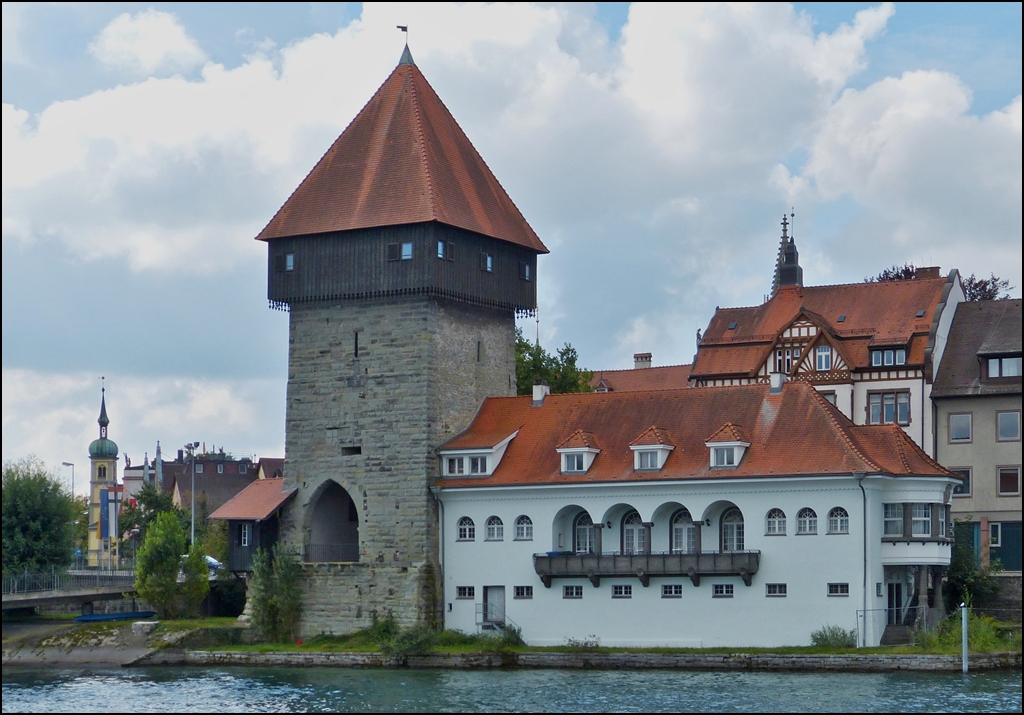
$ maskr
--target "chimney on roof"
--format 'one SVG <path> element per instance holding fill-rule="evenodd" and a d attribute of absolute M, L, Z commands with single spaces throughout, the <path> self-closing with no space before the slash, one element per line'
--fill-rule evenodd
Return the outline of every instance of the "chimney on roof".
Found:
<path fill-rule="evenodd" d="M 532 407 L 538 407 L 543 405 L 545 398 L 550 392 L 550 387 L 545 384 L 535 384 L 533 387 L 533 398 Z"/>
<path fill-rule="evenodd" d="M 641 369 L 650 368 L 652 365 L 652 353 L 636 353 L 634 356 L 634 369 Z"/>
<path fill-rule="evenodd" d="M 919 267 L 915 268 L 915 278 L 920 279 L 939 278 L 941 277 L 940 268 L 939 266 L 933 266 L 931 267 Z"/>
<path fill-rule="evenodd" d="M 785 373 L 773 372 L 770 375 L 770 389 L 769 394 L 780 394 L 782 391 L 782 387 L 786 379 Z"/>

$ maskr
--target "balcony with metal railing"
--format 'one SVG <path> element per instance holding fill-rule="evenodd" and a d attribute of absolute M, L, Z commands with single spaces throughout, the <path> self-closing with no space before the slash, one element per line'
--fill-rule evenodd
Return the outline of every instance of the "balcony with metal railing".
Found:
<path fill-rule="evenodd" d="M 534 569 L 546 587 L 550 587 L 553 578 L 588 578 L 594 586 L 598 586 L 601 578 L 624 577 L 637 577 L 644 587 L 648 586 L 650 577 L 687 577 L 698 587 L 702 576 L 739 576 L 747 586 L 751 585 L 752 577 L 759 569 L 760 551 L 733 551 L 692 553 L 672 552 L 640 553 L 635 554 L 550 552 L 543 554 L 534 554 Z"/>
<path fill-rule="evenodd" d="M 303 560 L 307 563 L 350 563 L 359 561 L 359 542 L 345 542 L 343 543 L 319 544 L 308 544 L 303 547 Z"/>

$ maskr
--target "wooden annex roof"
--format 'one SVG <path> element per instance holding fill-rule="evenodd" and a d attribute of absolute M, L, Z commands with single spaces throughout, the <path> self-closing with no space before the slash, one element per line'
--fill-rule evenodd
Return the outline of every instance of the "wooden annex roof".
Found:
<path fill-rule="evenodd" d="M 468 487 L 680 480 L 694 480 L 847 474 L 859 472 L 901 475 L 950 476 L 947 471 L 931 459 L 896 425 L 859 426 L 854 424 L 805 382 L 788 382 L 779 394 L 770 394 L 768 385 L 756 384 L 742 386 L 630 392 L 549 395 L 540 407 L 532 407 L 531 396 L 487 398 L 470 427 L 438 449 L 492 448 L 494 435 L 517 433 L 491 477 L 442 478 L 436 483 L 441 487 Z M 670 433 L 674 448 L 661 470 L 636 472 L 630 443 L 653 424 Z M 736 469 L 711 469 L 707 438 L 727 422 L 750 445 Z M 584 433 L 602 449 L 585 475 L 562 474 L 557 448 Z"/>
<path fill-rule="evenodd" d="M 870 348 L 875 347 L 906 347 L 908 366 L 923 366 L 927 361 L 926 355 L 941 306 L 958 274 L 954 271 L 947 277 L 823 286 L 783 286 L 766 302 L 759 306 L 717 309 L 699 345 L 690 377 L 695 380 L 720 376 L 754 376 L 767 359 L 780 333 L 801 314 L 819 325 L 836 344 L 848 362 L 850 369 L 866 369 L 870 367 Z"/>
<path fill-rule="evenodd" d="M 284 478 L 268 478 L 254 481 L 215 511 L 210 515 L 210 519 L 235 520 L 265 520 L 296 493 L 296 489 L 284 490 Z"/>
<path fill-rule="evenodd" d="M 543 253 L 549 252 L 537 236 L 406 51 L 401 62 L 258 235 L 259 240 L 435 221 L 478 233 Z"/>

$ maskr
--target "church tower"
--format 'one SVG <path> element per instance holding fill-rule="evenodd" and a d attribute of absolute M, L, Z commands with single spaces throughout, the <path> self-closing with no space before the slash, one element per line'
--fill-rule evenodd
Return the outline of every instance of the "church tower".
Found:
<path fill-rule="evenodd" d="M 98 420 L 100 436 L 89 445 L 89 456 L 91 465 L 87 563 L 91 567 L 106 567 L 114 565 L 117 545 L 117 519 L 120 494 L 117 479 L 118 445 L 107 437 L 109 421 L 105 405 L 105 387 L 101 391 L 101 406 Z"/>
<path fill-rule="evenodd" d="M 268 297 L 273 307 L 289 310 L 289 367 L 286 416 L 285 488 L 299 490 L 283 516 L 280 539 L 306 562 L 304 632 L 345 632 L 371 624 L 371 618 L 393 616 L 404 626 L 440 620 L 438 506 L 429 488 L 440 474 L 436 447 L 467 427 L 486 396 L 515 395 L 514 318 L 536 310 L 537 255 L 548 252 L 422 74 L 407 47 L 397 67 L 257 237 L 268 245 Z"/>
<path fill-rule="evenodd" d="M 784 214 L 782 222 L 782 234 L 773 281 L 772 296 L 776 293 L 781 286 L 792 285 L 803 286 L 803 271 L 799 263 L 799 255 L 795 243 L 795 239 L 788 234 L 789 223 L 788 219 Z"/>

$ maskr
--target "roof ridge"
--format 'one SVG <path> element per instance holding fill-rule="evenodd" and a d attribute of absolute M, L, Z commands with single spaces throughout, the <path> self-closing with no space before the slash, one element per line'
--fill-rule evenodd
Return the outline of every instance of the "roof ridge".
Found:
<path fill-rule="evenodd" d="M 919 457 L 921 457 L 931 466 L 943 472 L 949 472 L 950 470 L 939 463 L 935 459 L 930 456 L 918 445 L 912 439 L 902 428 L 894 425 L 899 432 L 899 444 L 904 445 L 909 445 L 911 449 L 917 452 Z M 903 449 L 901 446 L 901 457 L 904 453 Z M 908 466 L 908 472 L 910 471 Z"/>
<path fill-rule="evenodd" d="M 416 122 L 416 126 L 421 162 L 426 178 L 426 183 L 428 194 L 428 203 L 430 207 L 430 213 L 434 220 L 439 220 L 437 208 L 435 201 L 433 179 L 430 169 L 430 164 L 427 156 L 426 145 L 423 129 L 423 122 L 420 107 L 420 99 L 416 84 L 415 69 L 409 69 L 411 90 L 413 97 L 413 110 Z M 416 68 L 415 64 L 410 64 L 409 68 Z"/>
<path fill-rule="evenodd" d="M 818 403 L 819 408 L 824 409 L 825 414 L 850 450 L 866 464 L 873 468 L 874 471 L 885 471 L 876 463 L 867 457 L 854 442 L 850 436 L 847 430 L 848 425 L 841 424 L 836 418 L 836 413 L 842 414 L 836 407 L 826 400 L 817 389 L 807 384 L 813 395 L 812 399 Z"/>
<path fill-rule="evenodd" d="M 905 472 L 908 474 L 912 472 L 906 453 L 903 442 L 897 434 L 896 439 L 896 446 L 899 457 Z M 890 425 L 890 427 L 900 432 L 904 432 L 899 426 L 894 423 Z"/>

